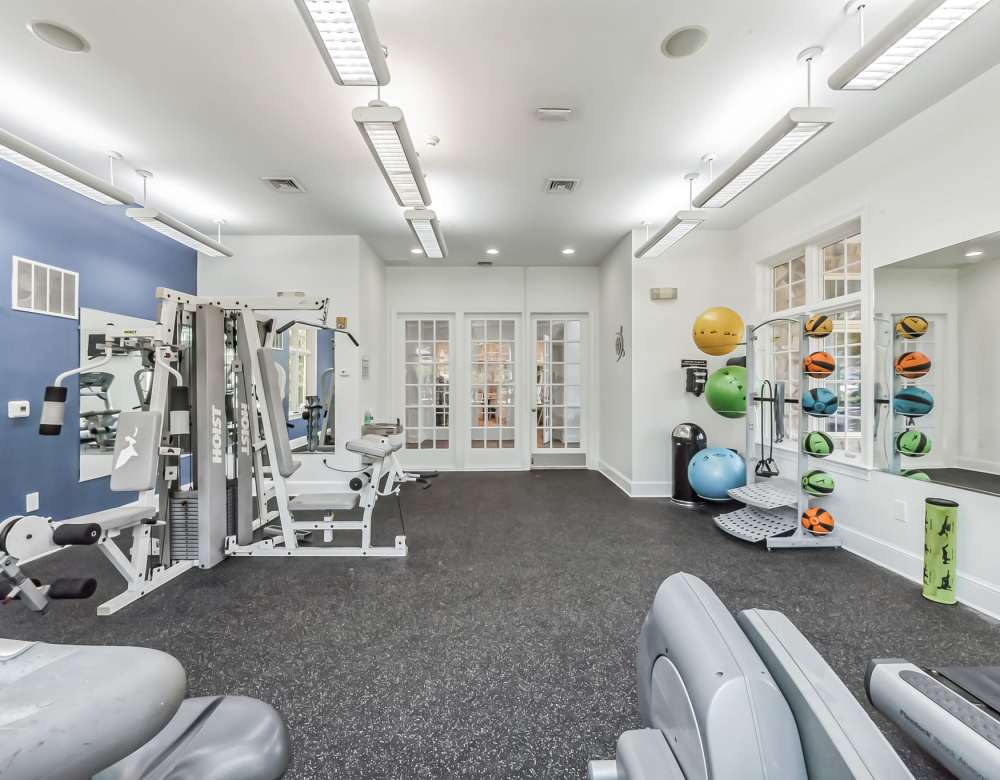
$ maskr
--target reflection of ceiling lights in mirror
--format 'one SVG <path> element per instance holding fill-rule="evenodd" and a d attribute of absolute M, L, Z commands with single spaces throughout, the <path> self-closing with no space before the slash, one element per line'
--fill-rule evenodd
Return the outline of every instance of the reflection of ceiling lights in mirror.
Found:
<path fill-rule="evenodd" d="M 747 151 L 693 199 L 694 207 L 722 208 L 834 122 L 834 113 L 831 108 L 799 107 L 791 110 Z"/>
<path fill-rule="evenodd" d="M 367 0 L 295 0 L 311 34 L 335 82 L 345 86 L 383 86 L 389 83 L 390 77 L 385 52 L 378 38 L 371 15 Z"/>
<path fill-rule="evenodd" d="M 670 58 L 683 58 L 693 55 L 703 48 L 708 39 L 708 31 L 698 26 L 686 26 L 672 32 L 664 39 L 661 45 L 661 53 Z"/>
<path fill-rule="evenodd" d="M 829 77 L 828 84 L 833 90 L 876 90 L 913 62 L 989 2 L 988 0 L 916 0 L 900 14 L 868 41 Z"/>
<path fill-rule="evenodd" d="M 447 254 L 447 250 L 437 217 L 434 211 L 427 209 L 413 209 L 405 212 L 404 216 L 410 226 L 411 230 L 423 249 L 423 253 L 430 259 L 443 259 Z"/>
<path fill-rule="evenodd" d="M 431 200 L 411 137 L 401 109 L 373 100 L 368 106 L 355 108 L 353 112 L 353 118 L 400 206 L 418 207 L 430 205 Z"/>
<path fill-rule="evenodd" d="M 646 241 L 635 253 L 635 257 L 640 259 L 647 256 L 656 257 L 675 244 L 700 225 L 704 220 L 704 211 L 680 211 L 660 230 Z"/>
<path fill-rule="evenodd" d="M 180 221 L 155 209 L 147 208 L 131 208 L 126 210 L 126 215 L 137 222 L 203 254 L 215 257 L 221 256 L 232 257 L 233 252 L 215 240 Z"/>
<path fill-rule="evenodd" d="M 983 250 L 973 250 L 965 253 L 965 257 L 969 258 L 978 257 L 983 254 Z"/>
<path fill-rule="evenodd" d="M 82 35 L 62 25 L 53 22 L 41 20 L 34 20 L 27 24 L 28 30 L 39 40 L 61 50 L 73 53 L 87 53 L 90 49 L 90 44 Z"/>
<path fill-rule="evenodd" d="M 574 249 L 570 247 L 567 247 L 561 250 L 561 251 L 563 255 L 571 255 L 575 254 L 575 249 Z"/>
<path fill-rule="evenodd" d="M 486 249 L 486 254 L 491 255 L 498 255 L 500 250 L 494 247 L 491 247 Z"/>
<path fill-rule="evenodd" d="M 129 205 L 135 202 L 132 195 L 18 137 L 0 129 L 0 158 L 104 205 Z"/>

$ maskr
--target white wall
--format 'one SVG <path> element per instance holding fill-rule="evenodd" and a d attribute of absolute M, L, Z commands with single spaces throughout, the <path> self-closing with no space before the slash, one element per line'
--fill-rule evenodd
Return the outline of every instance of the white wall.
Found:
<path fill-rule="evenodd" d="M 226 243 L 235 253 L 229 259 L 198 256 L 198 293 L 202 295 L 273 297 L 278 291 L 304 292 L 307 296 L 330 297 L 329 325 L 333 326 L 335 316 L 347 317 L 349 329 L 360 323 L 361 299 L 361 244 L 358 236 L 230 236 Z M 363 417 L 363 396 L 360 385 L 360 350 L 354 349 L 347 338 L 337 337 L 336 368 L 336 428 L 337 450 L 334 454 L 295 454 L 304 464 L 294 475 L 293 481 L 306 491 L 321 483 L 342 482 L 343 478 L 323 466 L 322 459 L 339 468 L 353 467 L 360 459 L 343 448 L 344 441 L 359 436 Z M 370 256 L 365 262 L 367 280 L 371 281 L 376 263 Z M 349 377 L 339 376 L 341 368 L 349 369 Z M 369 306 L 378 304 L 366 299 Z"/>
<path fill-rule="evenodd" d="M 386 268 L 387 331 L 389 359 L 387 405 L 392 417 L 403 416 L 402 381 L 401 374 L 402 358 L 398 342 L 398 321 L 402 315 L 429 314 L 453 317 L 457 333 L 452 340 L 457 354 L 452 359 L 452 402 L 455 415 L 467 414 L 463 378 L 459 373 L 464 367 L 464 340 L 461 336 L 466 315 L 483 314 L 509 314 L 517 316 L 524 336 L 522 350 L 529 349 L 534 335 L 528 332 L 530 314 L 584 314 L 589 322 L 591 343 L 584 369 L 589 378 L 589 394 L 584 400 L 586 446 L 592 456 L 597 451 L 598 435 L 594 411 L 599 407 L 594 333 L 598 325 L 598 272 L 596 267 L 531 267 L 447 268 L 390 266 Z M 523 352 L 516 362 L 520 377 L 516 392 L 527 398 L 533 392 L 528 370 L 529 356 Z M 453 457 L 462 443 L 456 439 L 452 451 L 434 461 L 439 468 L 461 467 L 462 461 Z M 519 468 L 528 468 L 531 462 L 525 435 L 519 453 Z M 530 422 L 528 407 L 525 403 L 519 423 L 526 432 Z M 456 418 L 453 422 L 453 435 L 457 437 L 462 431 Z"/>
<path fill-rule="evenodd" d="M 748 286 L 753 284 L 756 263 L 860 214 L 862 220 L 865 265 L 870 269 L 996 231 L 1000 226 L 1000 146 L 995 142 L 1000 133 L 1000 67 L 994 68 L 739 228 L 740 259 Z M 926 495 L 954 498 L 960 505 L 958 599 L 994 615 L 1000 615 L 1000 567 L 996 563 L 1000 540 L 1000 526 L 994 521 L 1000 508 L 1000 499 L 936 485 L 924 485 L 900 477 L 835 467 L 839 490 L 828 504 L 843 529 L 847 548 L 919 582 L 922 568 L 922 506 Z M 894 520 L 896 500 L 904 502 L 906 522 Z M 865 365 L 866 376 L 872 376 L 873 362 Z M 877 103 L 878 94 L 863 97 Z M 793 468 L 785 457 L 781 465 Z"/>
<path fill-rule="evenodd" d="M 1000 474 L 1000 454 L 996 445 L 1000 440 L 1000 416 L 997 412 L 995 402 L 996 392 L 1000 385 L 1000 363 L 998 359 L 997 338 L 1000 333 L 1000 260 L 989 260 L 962 269 L 959 274 L 959 297 L 966 326 L 962 329 L 960 343 L 960 374 L 958 382 L 962 412 L 961 427 L 961 448 L 958 454 L 958 466 L 987 471 Z"/>
<path fill-rule="evenodd" d="M 599 406 L 600 470 L 626 492 L 630 494 L 633 471 L 632 412 L 632 371 L 634 346 L 631 275 L 632 263 L 632 236 L 627 234 L 601 263 L 599 269 L 600 321 L 597 331 L 600 402 Z M 624 327 L 626 355 L 619 362 L 614 351 L 615 340 L 620 326 Z"/>
<path fill-rule="evenodd" d="M 669 439 L 675 425 L 691 421 L 704 429 L 710 446 L 744 448 L 745 429 L 741 420 L 726 419 L 711 410 L 704 399 L 685 392 L 681 359 L 707 359 L 709 372 L 724 366 L 728 358 L 744 354 L 741 347 L 723 358 L 704 355 L 692 342 L 692 327 L 697 316 L 709 306 L 727 306 L 749 317 L 753 291 L 744 285 L 742 273 L 733 273 L 737 253 L 733 231 L 696 230 L 661 257 L 634 261 L 632 268 L 632 313 L 633 323 L 632 410 L 633 466 L 631 494 L 635 496 L 666 496 L 672 494 L 672 462 Z M 649 290 L 654 287 L 677 287 L 679 297 L 673 301 L 651 301 Z M 646 239 L 636 231 L 632 245 L 637 249 Z"/>

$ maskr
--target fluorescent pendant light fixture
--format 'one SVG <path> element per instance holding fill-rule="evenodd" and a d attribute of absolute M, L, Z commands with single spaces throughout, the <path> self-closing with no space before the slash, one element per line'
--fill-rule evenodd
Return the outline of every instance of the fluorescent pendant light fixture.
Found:
<path fill-rule="evenodd" d="M 164 213 L 152 208 L 131 208 L 126 210 L 126 215 L 139 223 L 203 254 L 214 257 L 224 256 L 233 257 L 233 252 L 225 246 L 206 235 Z"/>
<path fill-rule="evenodd" d="M 834 120 L 834 111 L 828 108 L 808 107 L 799 107 L 792 109 L 759 140 L 694 198 L 693 205 L 699 208 L 722 208 L 800 148 L 832 124 Z"/>
<path fill-rule="evenodd" d="M 645 242 L 635 253 L 635 258 L 640 259 L 646 257 L 657 257 L 670 247 L 677 243 L 689 233 L 698 227 L 705 219 L 704 212 L 694 210 L 690 207 L 693 199 L 693 184 L 699 177 L 699 173 L 693 172 L 685 175 L 684 179 L 688 182 L 689 192 L 689 210 L 679 212 L 662 228 Z"/>
<path fill-rule="evenodd" d="M 391 80 L 384 50 L 377 35 L 367 0 L 294 0 L 298 7 L 329 71 L 337 84 L 345 86 L 385 86 Z"/>
<path fill-rule="evenodd" d="M 635 253 L 635 258 L 640 259 L 646 257 L 657 257 L 670 247 L 677 243 L 704 222 L 704 211 L 690 210 L 679 212 L 662 228 L 645 242 Z"/>
<path fill-rule="evenodd" d="M 434 211 L 426 209 L 413 209 L 405 211 L 404 215 L 414 235 L 421 246 L 426 257 L 432 259 L 442 259 L 447 256 L 447 248 L 440 228 L 440 224 Z"/>
<path fill-rule="evenodd" d="M 916 0 L 876 35 L 862 45 L 860 49 L 829 77 L 828 86 L 835 90 L 876 90 L 904 69 L 989 2 L 989 0 Z"/>
<path fill-rule="evenodd" d="M 86 171 L 0 128 L 0 158 L 104 205 L 132 205 L 135 201 L 133 196 Z"/>
<path fill-rule="evenodd" d="M 386 104 L 380 101 L 372 101 L 368 106 L 355 108 L 352 115 L 363 137 L 400 206 L 415 208 L 429 206 L 431 201 L 415 149 L 401 109 Z"/>

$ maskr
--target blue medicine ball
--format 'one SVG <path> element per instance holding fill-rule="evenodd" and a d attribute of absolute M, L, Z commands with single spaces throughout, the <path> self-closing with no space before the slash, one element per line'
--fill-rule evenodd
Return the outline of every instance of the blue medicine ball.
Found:
<path fill-rule="evenodd" d="M 721 448 L 708 448 L 697 453 L 690 461 L 688 467 L 688 479 L 691 486 L 698 495 L 708 500 L 719 501 L 729 500 L 728 490 L 744 486 L 746 482 L 746 465 L 742 457 L 729 449 Z"/>
<path fill-rule="evenodd" d="M 838 400 L 836 395 L 828 389 L 824 388 L 815 388 L 809 390 L 803 394 L 802 401 L 804 411 L 809 415 L 818 416 L 828 416 L 832 415 L 837 411 L 838 405 Z"/>
<path fill-rule="evenodd" d="M 909 417 L 923 416 L 930 413 L 934 406 L 933 396 L 927 391 L 919 387 L 912 386 L 903 388 L 895 394 L 893 401 L 893 407 L 896 413 Z"/>

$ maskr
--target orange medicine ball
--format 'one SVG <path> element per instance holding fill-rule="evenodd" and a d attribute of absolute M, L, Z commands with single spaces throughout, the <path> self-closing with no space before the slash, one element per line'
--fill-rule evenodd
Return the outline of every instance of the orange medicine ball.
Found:
<path fill-rule="evenodd" d="M 810 532 L 817 535 L 824 535 L 830 533 L 834 528 L 835 522 L 833 516 L 826 510 L 818 507 L 814 507 L 806 510 L 803 514 L 801 520 L 803 526 Z"/>
<path fill-rule="evenodd" d="M 926 354 L 916 351 L 908 351 L 900 355 L 895 364 L 895 373 L 905 378 L 914 379 L 922 378 L 928 374 L 931 368 L 931 360 Z"/>
<path fill-rule="evenodd" d="M 830 376 L 834 372 L 836 365 L 833 356 L 824 351 L 818 351 L 807 355 L 803 362 L 803 366 L 805 373 L 814 378 L 825 378 Z"/>

